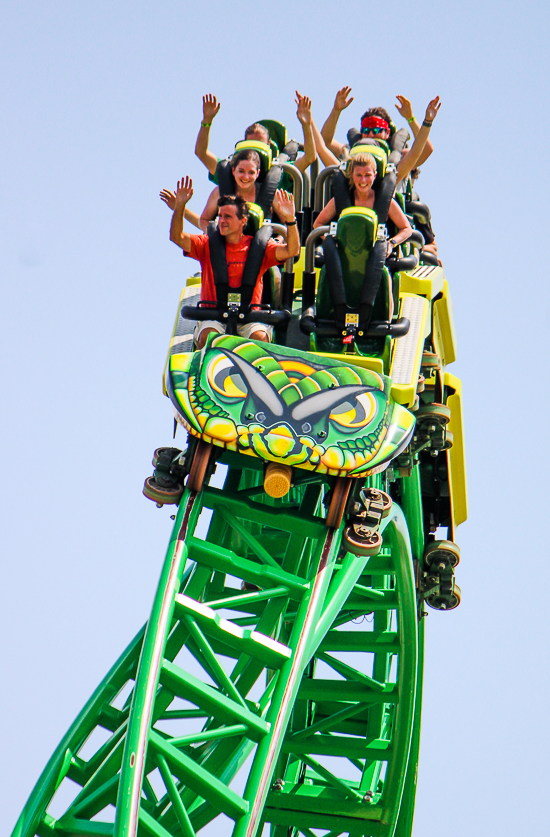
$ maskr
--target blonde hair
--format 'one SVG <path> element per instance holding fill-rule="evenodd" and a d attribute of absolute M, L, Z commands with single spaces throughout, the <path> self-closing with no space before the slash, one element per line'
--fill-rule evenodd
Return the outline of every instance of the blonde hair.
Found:
<path fill-rule="evenodd" d="M 366 165 L 372 168 L 377 176 L 378 172 L 378 167 L 376 159 L 372 154 L 365 152 L 354 155 L 348 162 L 345 174 L 350 189 L 354 187 L 353 180 L 353 173 L 356 167 Z"/>

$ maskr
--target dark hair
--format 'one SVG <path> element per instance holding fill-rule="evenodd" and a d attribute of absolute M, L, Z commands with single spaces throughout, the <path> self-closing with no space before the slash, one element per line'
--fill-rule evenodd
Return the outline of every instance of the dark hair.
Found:
<path fill-rule="evenodd" d="M 217 203 L 218 209 L 223 206 L 236 206 L 237 219 L 241 220 L 244 218 L 248 219 L 249 215 L 249 211 L 248 204 L 242 197 L 233 195 L 224 195 L 218 199 Z"/>
<path fill-rule="evenodd" d="M 384 119 L 388 124 L 388 128 L 392 127 L 391 126 L 391 118 L 388 113 L 384 108 L 380 107 L 376 107 L 368 109 L 361 118 L 361 122 L 366 118 L 370 116 L 375 116 Z"/>
<path fill-rule="evenodd" d="M 265 132 L 267 138 L 266 140 L 266 144 L 269 144 L 270 140 L 270 137 L 268 129 L 260 123 L 256 122 L 246 128 L 244 137 L 246 141 L 248 135 L 257 131 L 260 130 Z"/>
<path fill-rule="evenodd" d="M 231 169 L 235 169 L 241 161 L 249 161 L 253 163 L 257 166 L 259 173 L 261 170 L 261 162 L 259 154 L 254 149 L 244 149 L 234 154 L 230 161 Z"/>

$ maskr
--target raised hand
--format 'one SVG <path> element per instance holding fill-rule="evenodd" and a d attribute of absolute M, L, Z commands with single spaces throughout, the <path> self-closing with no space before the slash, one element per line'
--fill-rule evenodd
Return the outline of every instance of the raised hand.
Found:
<path fill-rule="evenodd" d="M 275 196 L 277 200 L 277 214 L 283 223 L 295 220 L 295 210 L 294 199 L 292 195 L 284 190 L 278 189 Z"/>
<path fill-rule="evenodd" d="M 302 95 L 296 90 L 296 97 L 295 101 L 297 105 L 297 118 L 303 125 L 307 124 L 311 124 L 312 119 L 311 108 L 311 100 L 307 97 Z"/>
<path fill-rule="evenodd" d="M 176 204 L 176 195 L 172 192 L 166 189 L 162 189 L 160 193 L 160 197 L 163 202 L 168 206 L 171 211 L 174 211 Z"/>
<path fill-rule="evenodd" d="M 221 105 L 217 101 L 216 97 L 212 94 L 208 94 L 203 97 L 203 121 L 209 123 L 212 121 L 219 111 Z"/>
<path fill-rule="evenodd" d="M 437 96 L 430 101 L 427 107 L 426 111 L 425 120 L 431 122 L 435 119 L 441 105 L 439 96 Z"/>
<path fill-rule="evenodd" d="M 187 176 L 176 183 L 177 185 L 175 199 L 175 206 L 185 206 L 191 198 L 193 194 L 193 188 L 192 179 Z"/>
<path fill-rule="evenodd" d="M 352 90 L 351 86 L 345 86 L 337 92 L 334 103 L 334 110 L 342 111 L 348 107 L 353 101 L 354 97 L 348 98 Z"/>
<path fill-rule="evenodd" d="M 412 106 L 410 102 L 406 97 L 401 95 L 397 95 L 396 97 L 398 101 L 395 106 L 398 111 L 402 117 L 408 121 L 413 118 L 413 113 Z"/>

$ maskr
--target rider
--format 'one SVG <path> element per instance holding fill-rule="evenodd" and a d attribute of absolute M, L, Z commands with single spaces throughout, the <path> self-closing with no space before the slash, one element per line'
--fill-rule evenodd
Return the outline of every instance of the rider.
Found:
<path fill-rule="evenodd" d="M 256 203 L 259 197 L 260 187 L 258 180 L 261 170 L 261 161 L 258 153 L 252 149 L 244 149 L 233 155 L 230 165 L 234 181 L 235 195 L 240 196 L 246 203 Z M 200 217 L 199 225 L 202 230 L 206 230 L 209 221 L 214 220 L 217 214 L 218 199 L 220 198 L 220 186 L 215 186 L 208 198 L 207 203 Z M 278 195 L 276 191 L 272 206 L 275 211 L 279 216 Z M 268 209 L 269 198 L 264 208 Z"/>
<path fill-rule="evenodd" d="M 399 183 L 408 177 L 412 169 L 422 164 L 432 154 L 433 146 L 429 138 L 430 129 L 440 107 L 439 97 L 435 97 L 427 106 L 425 118 L 421 126 L 416 122 L 409 100 L 402 96 L 396 96 L 399 102 L 396 106 L 400 114 L 406 117 L 416 137 L 411 149 L 403 154 L 397 166 L 397 182 Z M 333 108 L 322 129 L 321 134 L 326 145 L 338 159 L 332 159 L 324 164 L 338 164 L 349 147 L 333 139 L 340 113 L 352 103 L 354 97 L 349 97 L 352 87 L 345 87 L 337 92 Z M 391 119 L 385 108 L 375 107 L 366 111 L 361 118 L 361 133 L 365 138 L 389 141 L 391 132 Z"/>
<path fill-rule="evenodd" d="M 253 238 L 242 234 L 248 218 L 246 202 L 240 197 L 226 195 L 218 200 L 218 232 L 224 239 L 229 287 L 233 289 L 240 288 L 248 252 Z M 217 302 L 215 279 L 210 256 L 210 236 L 189 234 L 183 231 L 184 208 L 193 195 L 192 181 L 188 176 L 178 182 L 175 197 L 175 207 L 171 222 L 170 239 L 183 250 L 184 254 L 196 259 L 201 263 L 202 278 L 201 283 L 201 300 Z M 268 240 L 251 299 L 252 306 L 260 303 L 262 294 L 262 279 L 264 272 L 273 266 L 284 263 L 287 259 L 299 255 L 300 245 L 296 222 L 293 196 L 278 189 L 279 218 L 288 226 L 287 244 L 278 244 L 272 239 Z M 270 343 L 272 331 L 270 326 L 258 323 L 249 323 L 236 328 L 241 337 Z M 203 347 L 210 333 L 225 333 L 225 326 L 215 320 L 198 323 L 193 337 L 199 349 Z"/>
<path fill-rule="evenodd" d="M 252 149 L 244 149 L 233 155 L 230 165 L 234 180 L 234 192 L 248 202 L 256 203 L 260 186 L 257 182 L 261 171 L 260 155 Z M 297 115 L 303 126 L 305 145 L 305 153 L 295 161 L 294 165 L 303 172 L 316 158 L 315 144 L 312 130 L 311 99 L 297 94 Z M 185 210 L 185 218 L 201 230 L 205 231 L 209 221 L 213 220 L 217 213 L 217 201 L 221 193 L 217 185 L 212 191 L 200 216 L 188 209 Z M 258 123 L 247 128 L 246 138 L 258 140 L 267 144 L 269 140 L 268 130 Z M 215 98 L 210 96 L 203 97 L 203 111 L 214 115 L 220 110 Z M 197 154 L 211 172 L 216 172 L 218 160 L 206 149 L 204 155 Z M 173 212 L 175 205 L 175 194 L 164 188 L 159 194 L 162 199 Z M 279 217 L 277 201 L 276 196 L 271 205 Z M 267 217 L 271 214 L 271 206 L 262 206 Z"/>
<path fill-rule="evenodd" d="M 220 105 L 212 94 L 203 95 L 203 117 L 197 138 L 195 149 L 195 154 L 207 168 L 211 177 L 215 179 L 216 170 L 219 160 L 208 148 L 210 128 L 213 120 L 219 111 Z M 297 116 L 302 125 L 304 137 L 304 154 L 297 158 L 294 164 L 302 173 L 315 161 L 316 157 L 315 143 L 311 129 L 311 101 L 306 97 L 301 97 L 296 100 L 297 107 Z M 256 140 L 269 146 L 270 138 L 268 129 L 260 123 L 255 123 L 246 129 L 244 140 Z"/>
<path fill-rule="evenodd" d="M 258 181 L 261 169 L 261 161 L 258 153 L 252 149 L 244 149 L 234 154 L 230 162 L 230 166 L 234 181 L 234 194 L 248 203 L 256 203 L 259 198 L 260 188 Z M 209 195 L 207 202 L 200 216 L 186 208 L 185 213 L 185 218 L 205 233 L 209 222 L 215 219 L 218 213 L 218 201 L 220 197 L 220 190 L 217 185 Z M 172 211 L 176 208 L 176 195 L 169 190 L 165 189 L 160 192 L 160 197 Z M 274 209 L 278 211 L 278 203 L 277 192 L 275 192 L 272 205 Z"/>
<path fill-rule="evenodd" d="M 373 209 L 375 198 L 373 185 L 377 175 L 377 162 L 371 153 L 359 153 L 351 158 L 346 168 L 346 176 L 353 205 Z M 389 218 L 397 228 L 397 232 L 388 242 L 387 253 L 388 257 L 393 249 L 410 237 L 412 231 L 409 221 L 395 200 L 392 199 L 389 211 Z M 337 210 L 335 198 L 331 198 L 314 222 L 314 228 L 328 224 L 337 216 Z"/>

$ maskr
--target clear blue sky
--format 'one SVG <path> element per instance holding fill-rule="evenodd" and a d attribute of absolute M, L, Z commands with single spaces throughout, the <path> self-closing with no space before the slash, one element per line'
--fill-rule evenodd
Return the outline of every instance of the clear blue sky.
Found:
<path fill-rule="evenodd" d="M 193 208 L 200 209 L 208 193 L 207 179 L 193 155 L 203 92 L 214 92 L 223 104 L 212 131 L 212 149 L 225 156 L 250 122 L 272 116 L 300 136 L 293 101 L 295 87 L 312 97 L 315 119 L 323 123 L 338 88 L 350 83 L 357 98 L 342 119 L 341 138 L 368 105 L 382 104 L 392 112 L 395 93 L 407 94 L 420 118 L 430 97 L 439 93 L 443 103 L 433 129 L 434 155 L 423 167 L 418 191 L 429 205 L 455 304 L 459 359 L 450 370 L 463 379 L 471 520 L 456 533 L 463 554 L 458 576 L 464 599 L 457 612 L 428 616 L 423 731 L 415 834 L 430 837 L 494 834 L 504 837 L 547 834 L 548 716 L 547 472 L 548 468 L 546 343 L 548 310 L 545 145 L 548 129 L 548 6 L 540 2 L 355 2 L 249 3 L 100 0 L 5 0 L 0 13 L 1 212 L 0 218 L 2 382 L 2 545 L 0 734 L 2 739 L 0 834 L 8 834 L 51 752 L 97 683 L 148 616 L 170 528 L 169 510 L 159 511 L 140 494 L 154 448 L 171 442 L 172 412 L 161 392 L 162 367 L 185 269 L 180 253 L 168 240 L 169 213 L 157 193 L 185 173 L 195 177 Z"/>

